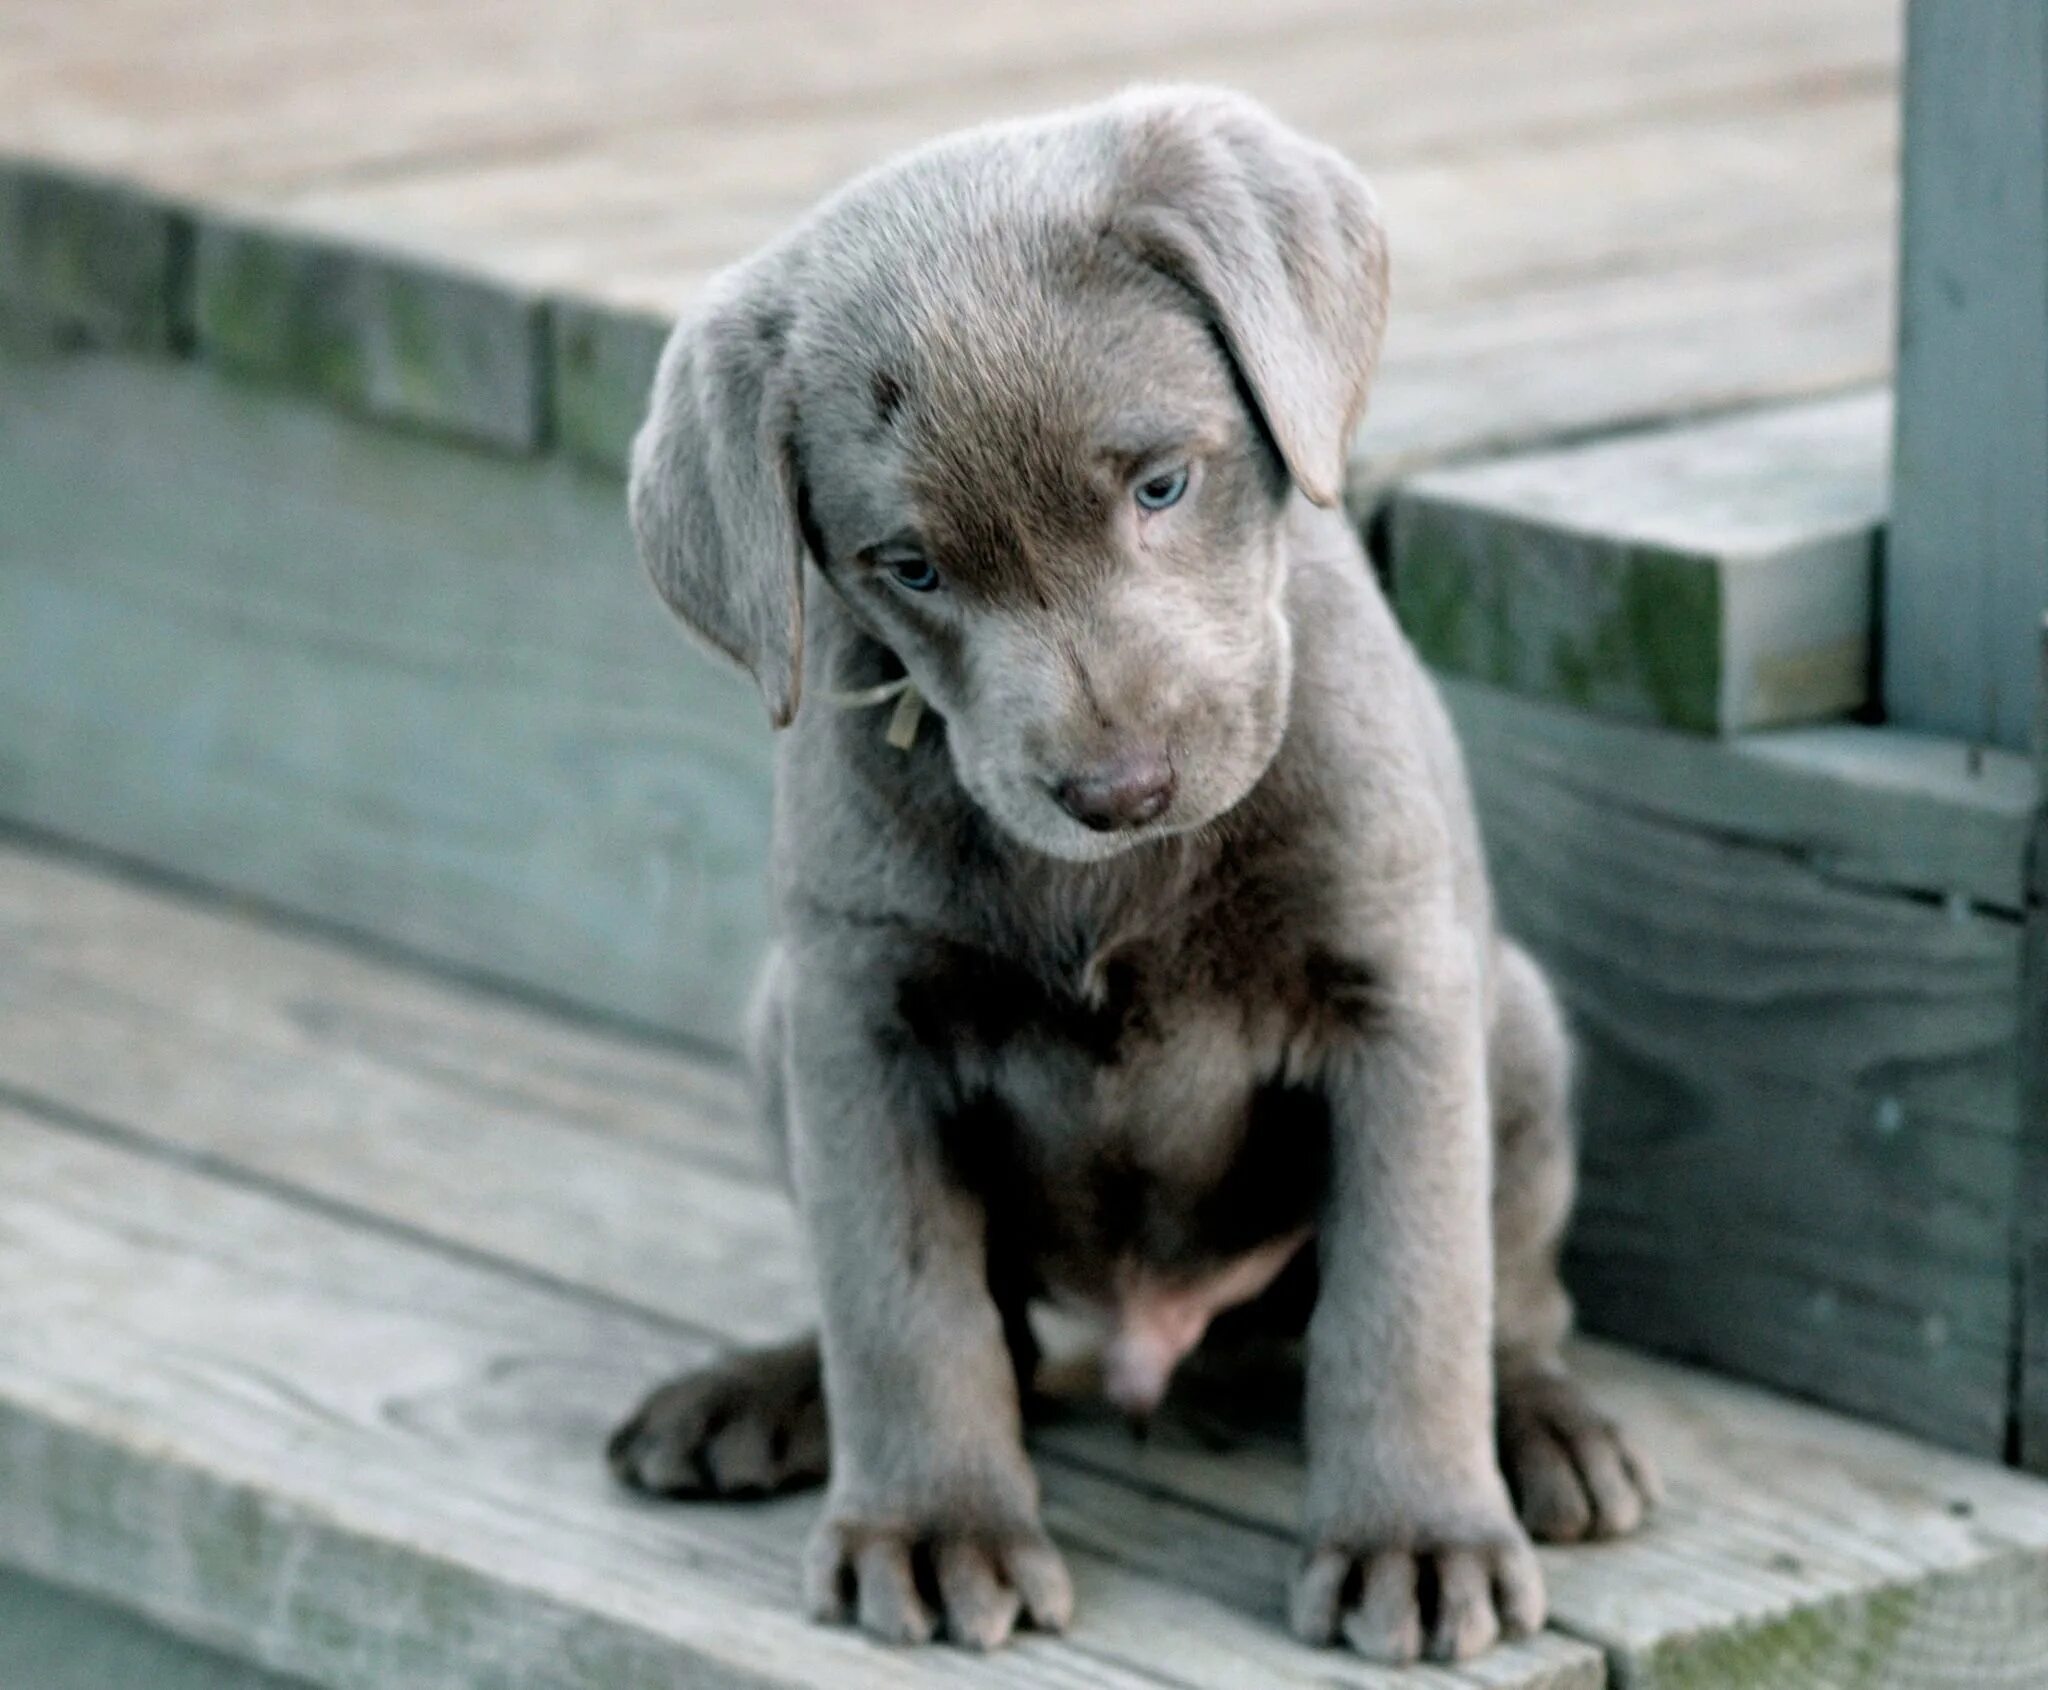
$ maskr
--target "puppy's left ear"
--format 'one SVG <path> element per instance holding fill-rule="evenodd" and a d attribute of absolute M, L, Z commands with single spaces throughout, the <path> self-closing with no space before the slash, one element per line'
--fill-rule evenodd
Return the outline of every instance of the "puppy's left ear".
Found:
<path fill-rule="evenodd" d="M 788 726 L 798 707 L 802 666 L 803 546 L 798 517 L 793 435 L 794 407 L 785 365 L 790 312 L 779 254 L 771 252 L 714 278 L 697 307 L 675 329 L 660 360 L 648 413 L 634 444 L 628 503 L 639 556 L 665 602 L 700 637 L 753 674 L 776 727 Z"/>
<path fill-rule="evenodd" d="M 1339 153 L 1302 137 L 1249 98 L 1220 91 L 1167 89 L 1138 91 L 1117 101 L 1109 228 L 1144 259 L 1188 288 L 1203 305 L 1232 357 L 1295 484 L 1317 505 L 1334 506 L 1341 497 L 1351 438 L 1361 418 L 1384 332 L 1388 298 L 1388 257 L 1377 201 L 1365 181 Z"/>

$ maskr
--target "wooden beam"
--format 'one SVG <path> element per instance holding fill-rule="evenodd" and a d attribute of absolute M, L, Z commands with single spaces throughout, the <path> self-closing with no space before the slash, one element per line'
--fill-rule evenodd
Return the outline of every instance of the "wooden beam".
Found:
<path fill-rule="evenodd" d="M 2039 802 L 2027 863 L 2028 905 L 2021 1021 L 2024 1058 L 2021 1139 L 2024 1152 L 2019 1268 L 2024 1310 L 2019 1358 L 2018 1442 L 2021 1461 L 2034 1471 L 2048 1473 L 2048 622 L 2043 623 L 2040 639 L 2040 675 L 2035 732 Z"/>
<path fill-rule="evenodd" d="M 311 1690 L 302 1680 L 286 1680 L 148 1625 L 118 1607 L 86 1599 L 55 1585 L 0 1570 L 0 1684 L 46 1690 L 106 1690 L 115 1685 L 148 1685 L 151 1690 Z"/>
<path fill-rule="evenodd" d="M 202 221 L 196 239 L 194 314 L 199 352 L 224 367 L 382 419 L 440 430 L 519 453 L 535 450 L 545 437 L 548 345 L 545 308 L 535 296 L 435 261 L 380 249 L 376 244 L 330 241 L 262 224 L 211 216 Z"/>
<path fill-rule="evenodd" d="M 169 202 L 127 185 L 33 162 L 0 159 L 0 308 L 61 336 L 82 336 L 97 343 L 159 351 L 179 344 L 188 332 L 190 231 L 188 218 Z"/>
<path fill-rule="evenodd" d="M 2034 695 L 2033 631 L 2048 600 L 2048 7 L 2034 0 L 1913 0 L 1908 13 L 1896 481 L 1885 590 L 1885 701 L 1893 720 L 2017 750 L 2025 748 Z"/>
<path fill-rule="evenodd" d="M 1836 775 L 1801 786 L 1723 746 L 1699 747 L 1716 780 L 1657 765 L 1672 736 L 1618 728 L 1468 684 L 1446 689 L 1473 770 L 1504 923 L 1550 967 L 1582 1044 L 1583 1180 L 1570 1277 L 1593 1327 L 1817 1396 L 1988 1456 L 2003 1451 L 2008 1413 L 2019 1051 L 2014 996 L 2019 960 L 2017 860 L 2024 820 L 2001 809 L 1976 823 L 2006 850 L 2004 896 L 1994 908 L 1915 878 L 1944 872 L 1938 855 L 1914 864 L 1913 842 L 1932 818 L 1900 803 L 1909 828 L 1886 841 L 1887 804 Z M 1826 839 L 1861 832 L 1861 876 L 1836 873 Z M 1649 742 L 1645 757 L 1612 755 L 1622 737 Z"/>
<path fill-rule="evenodd" d="M 1841 715 L 1864 702 L 1869 687 L 1878 530 L 1883 522 L 1890 418 L 1886 396 L 1875 393 L 1421 474 L 1398 487 L 1391 504 L 1390 554 L 1396 609 L 1426 660 L 1446 670 L 1608 714 L 1713 734 Z"/>
<path fill-rule="evenodd" d="M 8 366 L 0 390 L 0 814 L 497 977 L 705 1039 L 731 1040 L 767 926 L 768 728 L 742 680 L 691 647 L 633 559 L 621 486 L 558 462 L 523 462 L 394 431 L 193 367 L 86 356 Z"/>

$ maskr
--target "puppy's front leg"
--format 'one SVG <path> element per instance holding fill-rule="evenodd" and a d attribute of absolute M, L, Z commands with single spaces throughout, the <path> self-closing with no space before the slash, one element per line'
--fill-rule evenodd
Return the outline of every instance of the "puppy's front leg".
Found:
<path fill-rule="evenodd" d="M 1064 1565 L 1040 1524 L 1037 1482 L 1023 1448 L 1017 1382 L 987 1278 L 984 1212 L 947 1168 L 940 1137 L 941 1080 L 934 1059 L 886 1019 L 891 992 L 875 975 L 851 979 L 798 968 L 790 1004 L 788 1062 L 792 1170 L 821 1292 L 821 1339 L 831 1447 L 829 1493 L 804 1569 L 806 1604 L 819 1619 L 847 1619 L 892 1642 L 926 1641 L 941 1622 L 954 1640 L 987 1649 L 1005 1641 L 1021 1612 L 1041 1628 L 1060 1629 L 1070 1616 L 1071 1591 Z M 916 1567 L 927 1568 L 942 1611 L 936 1615 L 920 1588 Z"/>
<path fill-rule="evenodd" d="M 1491 1355 L 1490 1146 L 1480 964 L 1470 932 L 1448 911 L 1403 922 L 1371 947 L 1375 989 L 1326 1054 L 1333 1137 L 1333 1181 L 1320 1237 L 1321 1289 L 1309 1329 L 1306 1422 L 1308 1448 L 1307 1553 L 1291 1599 L 1293 1626 L 1306 1641 L 1328 1643 L 1338 1636 L 1376 1660 L 1463 1659 L 1543 1623 L 1542 1574 L 1512 1506 L 1494 1451 Z"/>

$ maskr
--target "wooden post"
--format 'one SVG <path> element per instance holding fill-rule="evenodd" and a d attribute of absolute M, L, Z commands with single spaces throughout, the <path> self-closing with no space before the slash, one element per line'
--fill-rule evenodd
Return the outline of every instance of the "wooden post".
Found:
<path fill-rule="evenodd" d="M 2024 749 L 2034 702 L 2035 631 L 2048 599 L 2048 5 L 2042 0 L 1911 0 L 1907 28 L 1895 491 L 1885 599 L 1885 695 L 1892 719 L 1975 741 Z"/>
<path fill-rule="evenodd" d="M 2035 740 L 2040 799 L 2027 865 L 2026 922 L 2020 1026 L 2021 1050 L 2021 1189 L 2020 1234 L 2023 1317 L 2019 1362 L 2018 1453 L 2024 1466 L 2048 1474 L 2048 620 L 2039 629 L 2040 674 L 2036 710 Z"/>

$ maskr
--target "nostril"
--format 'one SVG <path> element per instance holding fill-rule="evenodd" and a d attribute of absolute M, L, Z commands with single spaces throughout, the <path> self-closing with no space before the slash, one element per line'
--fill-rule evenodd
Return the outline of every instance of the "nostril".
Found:
<path fill-rule="evenodd" d="M 1157 819 L 1171 805 L 1175 788 L 1175 774 L 1163 750 L 1148 750 L 1119 756 L 1096 769 L 1060 782 L 1054 789 L 1057 800 L 1070 815 L 1092 830 L 1105 832 L 1138 827 Z"/>

